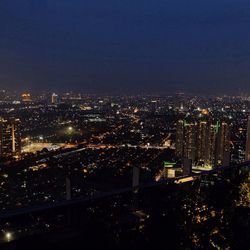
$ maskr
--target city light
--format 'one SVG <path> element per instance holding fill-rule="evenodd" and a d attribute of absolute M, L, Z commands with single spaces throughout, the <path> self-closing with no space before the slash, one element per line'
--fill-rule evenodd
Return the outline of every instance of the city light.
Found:
<path fill-rule="evenodd" d="M 131 212 L 140 220 L 131 220 L 139 225 L 132 225 L 136 232 L 142 232 L 146 227 L 147 213 L 153 218 L 154 208 L 163 207 L 161 213 L 167 218 L 168 214 L 165 208 L 180 195 L 181 200 L 176 207 L 182 208 L 181 213 L 192 219 L 192 223 L 201 223 L 217 216 L 211 214 L 221 214 L 221 211 L 213 212 L 214 208 L 196 203 L 196 198 L 205 192 L 218 181 L 224 180 L 220 169 L 230 169 L 231 165 L 242 163 L 249 159 L 250 117 L 250 108 L 239 98 L 236 102 L 227 97 L 217 98 L 181 96 L 185 100 L 179 100 L 175 95 L 161 98 L 155 101 L 155 97 L 106 97 L 101 101 L 91 96 L 85 99 L 79 99 L 80 94 L 64 93 L 52 100 L 50 92 L 47 102 L 42 103 L 34 96 L 31 102 L 23 103 L 10 113 L 13 104 L 4 103 L 2 110 L 3 116 L 0 120 L 0 152 L 1 156 L 0 183 L 2 202 L 0 214 L 21 208 L 48 205 L 61 201 L 79 200 L 82 196 L 90 199 L 111 193 L 121 192 L 121 201 L 104 206 L 103 211 L 109 210 L 113 214 L 120 209 L 129 208 L 126 215 L 130 221 Z M 7 242 L 21 238 L 34 232 L 45 233 L 48 228 L 52 229 L 59 224 L 50 220 L 38 218 L 32 214 L 37 220 L 30 225 L 12 227 L 13 232 L 2 231 L 2 240 Z M 239 184 L 231 183 L 239 187 L 240 197 L 231 198 L 238 207 L 249 207 L 249 179 Z M 148 207 L 142 206 L 143 213 L 138 213 L 136 195 L 141 199 L 156 198 Z M 123 197 L 123 190 L 132 190 L 135 195 L 131 209 L 131 200 Z M 144 185 L 150 185 L 150 190 L 146 190 L 144 198 Z M 88 210 L 97 216 L 95 207 Z M 105 218 L 108 224 L 112 224 L 111 218 Z M 162 192 L 153 191 L 158 185 Z M 171 200 L 162 206 L 162 200 Z M 192 197 L 188 198 L 191 190 L 193 190 Z M 185 222 L 189 227 L 193 229 L 192 225 Z M 173 191 L 168 192 L 170 185 Z M 150 212 L 146 212 L 150 206 Z"/>
<path fill-rule="evenodd" d="M 5 234 L 5 238 L 8 242 L 12 240 L 13 238 L 13 234 L 10 232 L 6 232 Z"/>
<path fill-rule="evenodd" d="M 195 249 L 249 249 L 250 243 L 250 20 L 250 0 L 227 0 L 189 1 L 185 0 L 133 1 L 0 0 L 0 250 L 98 249 Z"/>

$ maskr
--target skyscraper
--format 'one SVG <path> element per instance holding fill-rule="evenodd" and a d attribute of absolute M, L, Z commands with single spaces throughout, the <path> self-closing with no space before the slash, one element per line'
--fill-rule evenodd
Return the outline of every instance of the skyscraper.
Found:
<path fill-rule="evenodd" d="M 176 154 L 178 157 L 182 157 L 183 156 L 184 142 L 184 122 L 183 120 L 179 120 L 177 123 L 176 136 Z"/>
<path fill-rule="evenodd" d="M 20 120 L 18 119 L 9 119 L 11 120 L 0 119 L 0 155 L 1 157 L 15 155 L 19 155 L 21 152 L 21 142 L 20 127 L 19 129 L 20 124 Z"/>
<path fill-rule="evenodd" d="M 191 160 L 195 164 L 200 164 L 209 165 L 215 167 L 230 160 L 228 158 L 230 150 L 230 142 L 229 125 L 225 122 L 221 122 L 217 121 L 216 124 L 207 121 L 191 122 L 189 123 L 185 121 L 179 120 L 177 124 L 176 139 L 176 156 L 182 158 L 182 159 L 186 158 Z"/>
<path fill-rule="evenodd" d="M 229 127 L 227 123 L 226 122 L 222 122 L 218 124 L 219 128 L 218 126 L 217 136 L 216 159 L 217 164 L 222 164 L 222 163 L 225 159 L 225 157 L 229 157 L 227 155 L 230 150 L 230 136 Z"/>
<path fill-rule="evenodd" d="M 193 161 L 193 163 L 196 159 L 197 149 L 196 145 L 197 139 L 197 123 L 195 122 L 188 122 L 185 120 L 180 120 L 177 122 L 176 139 L 176 155 L 181 158 L 187 158 Z"/>
<path fill-rule="evenodd" d="M 197 159 L 197 124 L 196 122 L 192 122 L 190 123 L 184 122 L 184 153 L 183 157 L 185 157 L 193 161 L 194 163 Z"/>
<path fill-rule="evenodd" d="M 197 145 L 197 158 L 201 160 L 201 161 L 205 161 L 206 159 L 207 144 L 207 140 L 208 126 L 206 121 L 201 121 L 198 126 Z"/>
<path fill-rule="evenodd" d="M 218 165 L 216 164 L 215 164 L 216 158 L 215 154 L 216 152 L 216 144 L 218 128 L 217 125 L 213 124 L 208 124 L 206 138 L 206 149 L 204 157 L 204 164 L 206 165 Z"/>
<path fill-rule="evenodd" d="M 250 159 L 250 116 L 248 116 L 247 130 L 246 143 L 245 158 L 246 161 L 249 161 Z"/>

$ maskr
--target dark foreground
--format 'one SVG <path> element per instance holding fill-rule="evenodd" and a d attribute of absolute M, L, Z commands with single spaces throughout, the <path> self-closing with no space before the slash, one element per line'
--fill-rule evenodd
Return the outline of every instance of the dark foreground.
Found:
<path fill-rule="evenodd" d="M 250 184 L 249 165 L 241 167 L 236 167 L 216 173 L 201 176 L 195 180 L 181 184 L 171 183 L 144 188 L 136 194 L 130 191 L 91 201 L 79 202 L 42 211 L 13 216 L 1 219 L 1 249 L 101 249 L 213 249 L 248 249 L 250 242 Z"/>

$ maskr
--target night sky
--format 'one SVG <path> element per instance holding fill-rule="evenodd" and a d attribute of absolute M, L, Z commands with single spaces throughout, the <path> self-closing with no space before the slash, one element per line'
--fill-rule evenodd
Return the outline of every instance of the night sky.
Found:
<path fill-rule="evenodd" d="M 173 91 L 186 91 L 198 93 L 231 93 L 241 90 L 250 92 L 250 0 L 244 0 L 0 0 L 0 88 L 6 88 L 20 90 L 78 90 L 91 92 L 120 93 L 167 93 Z"/>

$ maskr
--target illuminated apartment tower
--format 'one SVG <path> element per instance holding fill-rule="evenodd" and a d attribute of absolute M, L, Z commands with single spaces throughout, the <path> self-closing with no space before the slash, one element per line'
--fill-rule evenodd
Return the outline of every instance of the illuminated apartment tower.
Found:
<path fill-rule="evenodd" d="M 197 139 L 197 124 L 195 123 L 184 123 L 184 157 L 189 159 L 193 161 L 191 162 L 195 162 L 196 161 Z"/>
<path fill-rule="evenodd" d="M 197 160 L 196 159 L 196 147 L 197 133 L 196 129 L 197 125 L 196 123 L 188 123 L 185 121 L 179 120 L 177 123 L 176 142 L 176 155 L 181 158 L 187 158 L 193 161 Z"/>
<path fill-rule="evenodd" d="M 209 124 L 207 128 L 206 141 L 206 148 L 204 157 L 204 161 L 205 165 L 214 165 L 216 161 L 216 148 L 217 140 L 218 126 L 213 124 Z"/>
<path fill-rule="evenodd" d="M 208 125 L 206 121 L 201 121 L 198 126 L 198 129 L 197 134 L 198 132 L 197 139 L 197 158 L 201 161 L 206 161 L 207 144 L 208 140 L 207 137 L 208 129 Z"/>
<path fill-rule="evenodd" d="M 249 161 L 250 159 L 250 115 L 248 118 L 247 128 L 246 143 L 245 159 L 247 161 Z"/>
<path fill-rule="evenodd" d="M 217 136 L 216 155 L 216 163 L 220 165 L 224 163 L 222 162 L 230 162 L 230 159 L 226 159 L 231 156 L 229 155 L 230 147 L 230 135 L 229 126 L 226 122 L 222 122 L 217 125 L 218 127 L 219 125 L 217 132 Z"/>
<path fill-rule="evenodd" d="M 216 167 L 218 165 L 225 164 L 230 162 L 230 156 L 229 152 L 230 150 L 229 145 L 230 140 L 229 135 L 229 125 L 224 122 L 218 122 L 215 124 L 205 121 L 188 123 L 180 120 L 177 124 L 176 141 L 176 156 L 177 156 L 183 159 L 186 158 L 192 160 L 193 163 L 209 165 Z"/>
<path fill-rule="evenodd" d="M 183 158 L 184 142 L 184 122 L 183 120 L 179 120 L 177 123 L 176 138 L 176 155 L 181 158 L 182 156 Z"/>
<path fill-rule="evenodd" d="M 18 119 L 9 119 L 11 120 L 0 119 L 0 156 L 2 157 L 14 155 L 19 155 L 21 152 L 21 144 L 20 127 L 19 129 L 20 124 L 20 120 Z"/>

